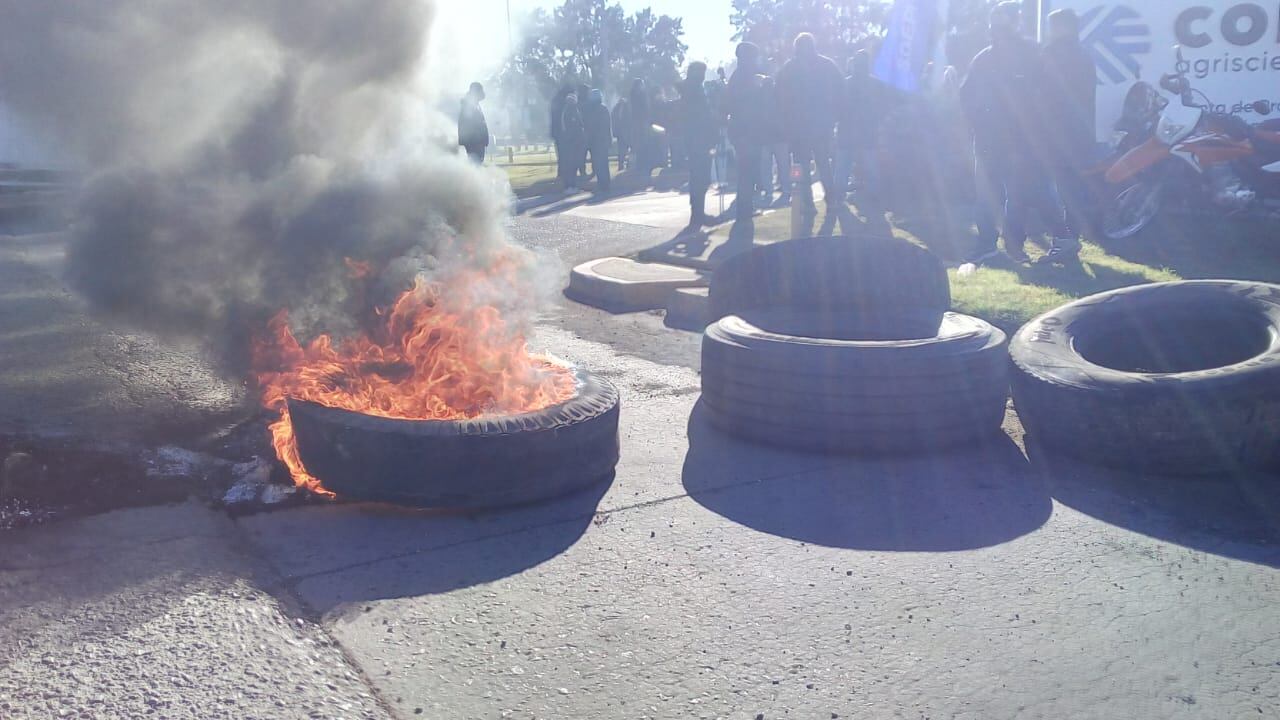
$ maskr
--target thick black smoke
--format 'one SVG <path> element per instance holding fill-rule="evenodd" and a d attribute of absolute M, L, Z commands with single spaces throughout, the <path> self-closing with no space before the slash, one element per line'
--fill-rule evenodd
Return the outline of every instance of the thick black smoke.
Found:
<path fill-rule="evenodd" d="M 428 53 L 436 0 L 219 0 L 39 0 L 0 0 L 0 99 L 84 170 L 85 185 L 76 205 L 66 273 L 71 284 L 97 308 L 144 328 L 205 338 L 233 359 L 243 359 L 243 340 L 280 308 L 289 308 L 299 333 L 352 330 L 361 311 L 347 258 L 366 262 L 379 271 L 388 296 L 408 286 L 414 275 L 484 265 L 496 254 L 518 253 L 503 238 L 508 193 L 501 179 L 458 158 L 448 119 L 432 110 L 439 97 Z M 484 297 L 464 299 L 528 308 L 530 287 L 486 287 Z"/>

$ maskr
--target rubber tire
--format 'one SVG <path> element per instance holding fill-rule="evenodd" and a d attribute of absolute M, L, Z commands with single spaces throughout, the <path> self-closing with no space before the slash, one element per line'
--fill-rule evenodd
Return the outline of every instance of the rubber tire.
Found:
<path fill-rule="evenodd" d="M 759 247 L 733 257 L 718 268 L 711 279 L 709 301 L 711 321 L 757 309 L 785 307 L 796 310 L 826 310 L 866 316 L 920 312 L 945 312 L 951 308 L 949 281 L 944 265 L 928 250 L 898 238 L 875 235 L 831 237 L 792 240 Z"/>
<path fill-rule="evenodd" d="M 588 373 L 578 372 L 580 392 L 573 400 L 538 412 L 509 417 L 450 422 L 398 420 L 378 417 L 291 400 L 289 408 L 303 465 L 330 490 L 345 498 L 429 507 L 475 509 L 518 505 L 561 496 L 611 478 L 619 456 L 619 394 L 612 384 Z"/>
<path fill-rule="evenodd" d="M 897 454 L 946 449 L 972 443 L 999 432 L 1005 415 L 1008 395 L 1006 337 L 1002 331 L 979 319 L 948 312 L 940 317 L 937 336 L 916 340 L 866 341 L 811 338 L 767 331 L 735 314 L 709 325 L 704 335 L 702 358 L 702 398 L 711 423 L 726 432 L 749 440 L 797 449 L 858 454 Z"/>
<path fill-rule="evenodd" d="M 1009 347 L 1014 367 L 1012 382 L 1015 408 L 1031 440 L 1053 452 L 1103 466 L 1168 475 L 1198 475 L 1228 473 L 1250 468 L 1274 468 L 1280 455 L 1280 286 L 1237 281 L 1191 281 L 1139 286 L 1088 297 L 1042 315 L 1018 331 Z M 1104 368 L 1085 360 L 1078 350 L 1081 335 L 1125 316 L 1160 313 L 1182 322 L 1171 308 L 1219 306 L 1225 312 L 1257 313 L 1260 322 L 1269 323 L 1272 334 L 1269 349 L 1252 359 L 1222 368 L 1172 374 L 1149 374 Z"/>

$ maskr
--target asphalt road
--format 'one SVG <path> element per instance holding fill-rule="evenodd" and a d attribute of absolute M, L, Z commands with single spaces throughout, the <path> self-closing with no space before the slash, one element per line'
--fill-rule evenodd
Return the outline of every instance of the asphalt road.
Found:
<path fill-rule="evenodd" d="M 60 281 L 66 238 L 60 233 L 0 235 L 0 377 L 0 430 L 66 434 L 105 439 L 158 443 L 191 439 L 228 425 L 245 416 L 245 391 L 241 383 L 224 379 L 215 372 L 195 343 L 183 344 L 135 331 L 96 317 Z"/>
<path fill-rule="evenodd" d="M 1280 552 L 1275 478 L 1239 477 L 1188 482 L 1105 473 L 1025 455 L 1012 414 L 1003 440 L 952 455 L 877 462 L 789 453 L 737 442 L 707 427 L 698 408 L 697 337 L 665 328 L 653 314 L 614 316 L 566 303 L 543 317 L 535 343 L 611 378 L 622 390 L 622 460 L 612 483 L 556 503 L 472 517 L 359 505 L 309 507 L 230 520 L 213 510 L 189 505 L 115 513 L 0 537 L 0 716 L 7 717 L 211 717 L 594 718 L 1280 718 Z M 671 232 L 563 214 L 515 221 L 516 238 L 559 255 L 566 265 L 666 241 Z"/>

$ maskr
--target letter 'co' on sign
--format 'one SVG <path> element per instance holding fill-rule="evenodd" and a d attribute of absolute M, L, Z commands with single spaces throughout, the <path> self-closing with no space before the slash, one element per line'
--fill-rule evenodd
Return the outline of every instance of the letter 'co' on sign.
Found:
<path fill-rule="evenodd" d="M 1175 20 L 1175 35 L 1180 44 L 1193 49 L 1203 48 L 1214 42 L 1214 30 L 1226 43 L 1241 47 L 1253 45 L 1266 37 L 1273 36 L 1276 42 L 1280 44 L 1280 5 L 1273 9 L 1274 19 L 1267 9 L 1256 3 L 1246 2 L 1227 7 L 1224 11 L 1214 7 L 1201 5 L 1189 7 L 1182 11 Z M 1274 33 L 1269 32 L 1274 25 Z"/>

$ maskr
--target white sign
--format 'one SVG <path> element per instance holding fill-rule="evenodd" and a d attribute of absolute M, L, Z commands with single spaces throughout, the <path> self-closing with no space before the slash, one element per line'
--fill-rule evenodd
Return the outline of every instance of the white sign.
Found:
<path fill-rule="evenodd" d="M 1176 71 L 1175 44 L 1182 47 L 1186 71 L 1193 87 L 1205 94 L 1219 112 L 1253 113 L 1252 104 L 1262 99 L 1270 102 L 1274 112 L 1280 102 L 1280 0 L 1041 0 L 1043 15 L 1060 8 L 1074 8 L 1081 20 L 1081 40 L 1094 56 L 1098 74 L 1098 124 L 1100 139 L 1109 138 L 1129 88 L 1140 78 L 1157 87 L 1161 75 Z"/>

